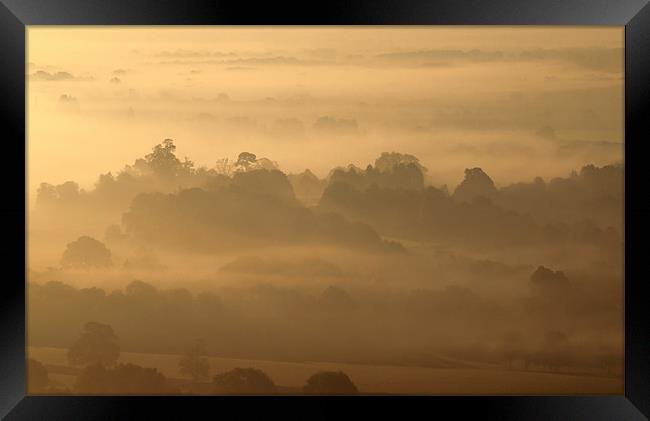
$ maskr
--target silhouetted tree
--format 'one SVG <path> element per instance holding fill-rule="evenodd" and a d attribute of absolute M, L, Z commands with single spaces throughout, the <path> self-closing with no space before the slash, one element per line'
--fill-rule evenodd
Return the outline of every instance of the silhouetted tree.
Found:
<path fill-rule="evenodd" d="M 79 199 L 85 196 L 84 190 L 80 190 L 78 184 L 72 181 L 68 181 L 57 186 L 47 183 L 41 183 L 37 191 L 37 196 L 36 203 L 38 208 L 61 204 L 72 205 L 80 203 Z"/>
<path fill-rule="evenodd" d="M 42 182 L 37 190 L 37 196 L 36 203 L 38 207 L 45 206 L 55 203 L 58 198 L 58 194 L 55 186 L 51 184 Z"/>
<path fill-rule="evenodd" d="M 193 165 L 191 161 L 181 162 L 175 155 L 176 146 L 174 144 L 172 139 L 165 139 L 162 144 L 155 145 L 151 153 L 145 156 L 145 162 L 155 174 L 164 177 L 174 177 L 178 175 L 181 170 L 187 170 L 191 169 Z"/>
<path fill-rule="evenodd" d="M 286 175 L 280 171 L 276 170 L 272 170 L 261 169 L 236 173 L 232 180 L 232 186 L 235 191 L 240 192 L 244 192 L 258 196 L 271 196 L 289 201 L 295 200 L 293 189 Z"/>
<path fill-rule="evenodd" d="M 347 169 L 341 168 L 334 169 L 329 177 L 329 183 L 328 188 L 339 183 L 346 184 L 351 186 L 360 191 L 364 191 L 373 188 L 404 189 L 410 189 L 421 190 L 424 186 L 424 178 L 422 170 L 414 162 L 408 163 L 395 163 L 394 165 L 384 164 L 384 169 L 374 168 L 370 165 L 364 170 L 349 165 Z"/>
<path fill-rule="evenodd" d="M 75 241 L 68 243 L 61 259 L 61 265 L 66 268 L 75 267 L 87 269 L 92 267 L 101 268 L 107 267 L 111 265 L 111 251 L 101 242 L 88 236 L 82 236 Z"/>
<path fill-rule="evenodd" d="M 192 378 L 195 382 L 207 379 L 209 378 L 209 372 L 210 366 L 209 361 L 205 356 L 205 346 L 203 341 L 197 341 L 194 345 L 190 346 L 183 355 L 182 354 L 179 360 L 179 369 L 181 373 Z"/>
<path fill-rule="evenodd" d="M 565 274 L 561 271 L 554 271 L 543 266 L 539 266 L 531 276 L 530 279 L 533 285 L 545 291 L 563 289 L 569 286 L 569 281 Z"/>
<path fill-rule="evenodd" d="M 76 182 L 68 181 L 60 185 L 56 186 L 56 191 L 59 199 L 63 201 L 70 201 L 75 199 L 79 196 L 80 192 L 79 186 Z"/>
<path fill-rule="evenodd" d="M 68 352 L 68 359 L 71 365 L 84 365 L 97 364 L 105 366 L 109 366 L 115 363 L 119 357 L 120 351 L 115 333 L 110 325 L 103 324 L 96 322 L 89 322 L 84 325 L 80 338 L 72 345 Z"/>
<path fill-rule="evenodd" d="M 389 152 L 382 152 L 381 156 L 375 160 L 375 167 L 380 171 L 386 171 L 391 170 L 395 167 L 399 165 L 404 165 L 413 164 L 423 173 L 427 171 L 425 167 L 421 165 L 418 158 L 412 155 L 395 152 L 387 153 Z"/>
<path fill-rule="evenodd" d="M 457 187 L 453 195 L 454 199 L 460 202 L 471 202 L 476 198 L 481 196 L 490 199 L 494 198 L 497 194 L 497 190 L 491 178 L 480 168 L 473 168 L 469 169 L 465 169 L 465 178 Z"/>
<path fill-rule="evenodd" d="M 274 393 L 276 389 L 274 382 L 270 379 L 268 375 L 261 370 L 254 368 L 236 368 L 229 371 L 215 375 L 213 381 L 215 392 L 229 394 L 267 394 Z"/>
<path fill-rule="evenodd" d="M 245 172 L 250 170 L 256 168 L 256 164 L 257 158 L 255 154 L 248 152 L 241 152 L 238 157 L 237 161 L 235 163 L 235 171 L 241 171 Z"/>
<path fill-rule="evenodd" d="M 358 392 L 357 388 L 346 374 L 341 371 L 336 372 L 332 371 L 324 371 L 315 374 L 310 377 L 303 388 L 303 391 L 308 394 L 339 395 L 344 395 L 357 394 Z"/>

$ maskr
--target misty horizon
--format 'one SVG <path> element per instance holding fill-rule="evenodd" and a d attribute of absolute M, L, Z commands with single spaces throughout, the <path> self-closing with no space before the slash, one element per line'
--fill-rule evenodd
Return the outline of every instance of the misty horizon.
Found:
<path fill-rule="evenodd" d="M 623 29 L 611 27 L 333 27 L 28 28 L 27 105 L 27 266 L 29 389 L 35 394 L 518 394 L 618 394 L 623 388 L 623 272 L 624 230 Z"/>

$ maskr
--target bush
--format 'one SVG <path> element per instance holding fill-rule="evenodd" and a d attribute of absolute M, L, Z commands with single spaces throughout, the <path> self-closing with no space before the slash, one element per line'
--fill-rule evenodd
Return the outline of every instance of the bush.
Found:
<path fill-rule="evenodd" d="M 213 382 L 215 388 L 215 392 L 219 393 L 234 394 L 267 394 L 276 392 L 276 386 L 266 373 L 258 369 L 252 368 L 235 368 L 235 369 L 215 375 Z"/>
<path fill-rule="evenodd" d="M 132 364 L 119 364 L 113 368 L 106 368 L 98 364 L 86 367 L 80 374 L 75 387 L 76 393 L 91 394 L 166 394 L 177 392 L 167 385 L 166 377 L 160 373 L 154 368 L 147 368 Z"/>
<path fill-rule="evenodd" d="M 303 391 L 308 394 L 325 394 L 346 395 L 359 393 L 356 387 L 347 375 L 343 371 L 338 372 L 320 372 L 313 375 L 308 379 L 306 384 L 303 388 Z"/>
<path fill-rule="evenodd" d="M 102 242 L 87 236 L 82 236 L 75 241 L 68 243 L 61 260 L 61 265 L 66 268 L 82 268 L 86 269 L 93 268 L 103 268 L 111 266 L 111 252 Z"/>

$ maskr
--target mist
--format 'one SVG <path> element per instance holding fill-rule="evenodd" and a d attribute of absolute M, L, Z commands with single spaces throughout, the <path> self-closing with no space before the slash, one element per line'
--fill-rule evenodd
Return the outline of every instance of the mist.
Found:
<path fill-rule="evenodd" d="M 27 251 L 28 353 L 33 361 L 33 393 L 258 394 L 442 393 L 615 394 L 622 390 L 623 344 L 623 31 L 619 28 L 228 28 L 30 28 L 28 32 Z"/>

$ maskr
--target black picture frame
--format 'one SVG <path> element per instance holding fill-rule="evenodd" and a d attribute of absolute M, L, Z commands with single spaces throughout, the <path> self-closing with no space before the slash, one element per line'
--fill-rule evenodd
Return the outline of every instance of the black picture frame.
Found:
<path fill-rule="evenodd" d="M 414 417 L 413 411 L 422 411 L 426 417 L 454 413 L 454 418 L 507 419 L 635 420 L 650 417 L 650 334 L 647 285 L 649 279 L 644 247 L 648 233 L 650 206 L 645 167 L 650 95 L 650 7 L 647 0 L 551 0 L 536 2 L 521 0 L 370 1 L 366 2 L 338 1 L 280 4 L 273 2 L 187 0 L 183 1 L 143 0 L 0 0 L 0 91 L 2 95 L 0 117 L 5 161 L 0 167 L 4 194 L 0 208 L 5 221 L 1 251 L 6 260 L 0 300 L 0 415 L 12 419 L 149 419 L 156 415 L 165 418 L 186 419 L 190 413 L 202 411 L 209 416 L 223 416 L 227 413 L 243 418 L 278 416 L 283 418 L 324 419 L 347 417 Z M 221 25 L 225 24 L 272 25 L 605 25 L 625 26 L 625 354 L 625 390 L 622 396 L 575 396 L 355 397 L 134 397 L 26 396 L 25 375 L 25 272 L 20 264 L 25 260 L 25 191 L 25 141 L 25 35 L 27 25 Z"/>

